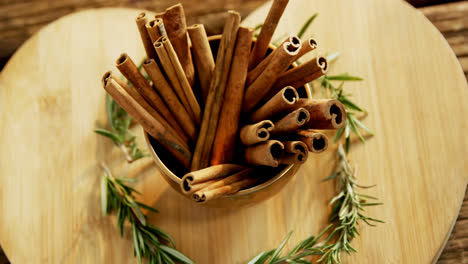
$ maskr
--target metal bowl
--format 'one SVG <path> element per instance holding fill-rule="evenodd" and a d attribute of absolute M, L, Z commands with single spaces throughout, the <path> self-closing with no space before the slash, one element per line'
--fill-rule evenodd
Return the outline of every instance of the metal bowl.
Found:
<path fill-rule="evenodd" d="M 269 179 L 253 187 L 243 190 L 231 195 L 226 195 L 219 198 L 202 204 L 203 206 L 222 208 L 227 207 L 252 205 L 267 199 L 278 193 L 295 174 L 300 166 L 294 165 L 283 165 L 277 168 L 266 168 L 262 170 L 263 176 L 270 176 Z M 185 168 L 164 149 L 158 142 L 145 132 L 145 140 L 152 157 L 163 177 L 169 184 L 173 188 L 183 196 L 180 185 L 182 176 L 186 173 Z M 213 54 L 217 54 L 217 49 L 222 35 L 217 35 L 208 37 L 212 50 Z M 309 97 L 311 92 L 307 85 L 302 88 L 303 96 Z M 269 53 L 276 48 L 270 44 Z"/>

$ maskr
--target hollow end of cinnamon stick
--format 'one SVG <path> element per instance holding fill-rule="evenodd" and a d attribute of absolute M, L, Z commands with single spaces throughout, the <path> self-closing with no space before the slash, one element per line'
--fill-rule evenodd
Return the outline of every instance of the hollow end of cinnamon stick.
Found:
<path fill-rule="evenodd" d="M 282 156 L 284 151 L 284 145 L 280 141 L 276 140 L 267 140 L 269 141 L 252 146 L 248 147 L 244 152 L 244 157 L 246 162 L 250 164 L 257 165 L 263 165 L 267 166 L 276 167 L 279 165 L 279 160 Z"/>
<path fill-rule="evenodd" d="M 154 19 L 149 21 L 148 24 L 149 27 L 153 28 L 158 26 L 158 24 L 162 22 L 162 19 L 160 18 L 156 18 Z"/>
<path fill-rule="evenodd" d="M 116 61 L 116 66 L 119 66 L 125 63 L 128 59 L 129 58 L 127 53 L 122 53 L 118 58 Z"/>
<path fill-rule="evenodd" d="M 181 185 L 183 193 L 187 194 L 191 192 L 191 182 L 193 182 L 193 176 L 189 175 L 188 176 L 183 178 L 182 180 L 182 184 Z"/>
<path fill-rule="evenodd" d="M 112 71 L 108 70 L 110 71 L 105 72 L 102 78 L 101 82 L 103 87 L 105 87 L 106 86 L 109 79 L 112 75 Z"/>
<path fill-rule="evenodd" d="M 325 135 L 321 133 L 311 130 L 299 130 L 295 132 L 298 136 L 298 140 L 299 139 L 306 145 L 308 150 L 311 152 L 315 153 L 319 153 L 325 151 L 328 147 L 328 137 Z"/>
<path fill-rule="evenodd" d="M 285 102 L 291 105 L 295 103 L 299 97 L 298 92 L 293 87 L 289 86 L 287 87 L 285 87 L 282 91 L 282 97 L 284 98 L 284 102 Z"/>
<path fill-rule="evenodd" d="M 315 39 L 311 38 L 309 38 L 307 42 L 308 44 L 311 48 L 311 50 L 313 50 L 317 48 L 318 46 L 318 45 Z"/>
<path fill-rule="evenodd" d="M 241 141 L 244 145 L 252 145 L 268 140 L 270 136 L 270 131 L 274 130 L 274 125 L 272 121 L 268 120 L 264 120 L 257 123 L 251 125 L 247 125 L 241 128 L 239 134 Z"/>
<path fill-rule="evenodd" d="M 323 73 L 326 73 L 328 70 L 328 62 L 326 58 L 321 56 L 322 57 L 318 57 L 317 62 L 318 67 L 320 68 Z"/>
<path fill-rule="evenodd" d="M 302 108 L 298 109 L 298 113 L 297 116 L 296 121 L 298 125 L 302 125 L 309 121 L 310 115 L 308 111 L 305 109 L 303 108 L 301 109 Z"/>
<path fill-rule="evenodd" d="M 331 122 L 332 128 L 337 129 L 341 128 L 345 125 L 346 117 L 346 112 L 344 107 L 343 104 L 336 100 L 332 100 L 328 105 L 328 111 L 325 112 L 327 118 L 331 120 Z"/>
<path fill-rule="evenodd" d="M 136 19 L 136 20 L 140 20 L 145 18 L 146 17 L 146 13 L 144 12 L 143 12 L 139 13 L 139 14 Z"/>
<path fill-rule="evenodd" d="M 294 35 L 293 35 L 289 37 L 289 44 L 290 42 L 292 46 L 297 47 L 301 47 L 302 42 L 298 36 Z"/>
<path fill-rule="evenodd" d="M 311 143 L 312 148 L 311 152 L 317 153 L 322 152 L 327 149 L 328 145 L 328 139 L 325 135 L 317 133 L 312 139 L 312 145 Z"/>

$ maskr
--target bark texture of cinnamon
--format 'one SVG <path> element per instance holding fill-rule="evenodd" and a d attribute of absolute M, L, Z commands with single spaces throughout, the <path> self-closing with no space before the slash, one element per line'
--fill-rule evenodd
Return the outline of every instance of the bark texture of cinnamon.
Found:
<path fill-rule="evenodd" d="M 308 122 L 310 118 L 310 114 L 309 113 L 306 109 L 301 107 L 290 113 L 285 116 L 278 121 L 274 123 L 274 127 L 271 133 L 276 135 L 281 134 L 283 134 L 293 132 Z"/>
<path fill-rule="evenodd" d="M 317 129 L 338 129 L 344 126 L 346 122 L 347 115 L 344 107 L 342 103 L 335 99 L 300 99 L 295 106 L 305 108 L 309 112 L 310 116 L 309 120 L 304 126 L 304 128 Z"/>
<path fill-rule="evenodd" d="M 148 32 L 146 29 L 146 25 L 148 21 L 148 16 L 147 18 L 146 13 L 142 12 L 137 16 L 136 20 L 137 28 L 138 28 L 143 45 L 148 58 L 156 59 L 157 58 L 156 53 L 153 46 L 153 42 L 152 42 Z"/>
<path fill-rule="evenodd" d="M 211 189 L 206 191 L 200 190 L 202 191 L 197 192 L 199 199 L 194 201 L 200 203 L 204 203 L 214 199 L 216 199 L 225 195 L 232 194 L 236 193 L 244 189 L 246 189 L 254 186 L 260 181 L 260 177 L 257 177 L 253 178 L 247 178 L 231 184 L 220 187 L 215 189 Z M 194 196 L 191 197 L 194 198 Z"/>
<path fill-rule="evenodd" d="M 290 0 L 274 0 L 267 16 L 264 22 L 257 39 L 252 52 L 249 64 L 249 69 L 253 69 L 264 57 L 267 51 L 270 42 L 280 19 L 289 1 Z"/>
<path fill-rule="evenodd" d="M 188 168 L 190 164 L 191 154 L 188 148 L 184 147 L 182 143 L 165 127 L 157 120 L 141 105 L 116 81 L 112 77 L 109 73 L 106 73 L 103 78 L 103 87 L 116 102 L 143 127 L 146 132 L 147 132 L 177 159 L 184 167 Z"/>
<path fill-rule="evenodd" d="M 174 92 L 169 84 L 166 80 L 158 65 L 153 59 L 149 59 L 144 62 L 143 66 L 148 75 L 152 81 L 155 88 L 159 93 L 180 125 L 192 141 L 195 142 L 198 136 L 198 132 L 196 127 L 189 113 L 185 109 Z"/>
<path fill-rule="evenodd" d="M 192 170 L 196 170 L 207 167 L 210 162 L 212 148 L 219 119 L 222 104 L 231 64 L 235 46 L 237 34 L 240 22 L 240 14 L 234 11 L 228 11 L 228 15 L 226 21 L 218 50 L 214 72 L 210 84 L 210 88 L 208 94 L 199 135 L 192 160 Z"/>
<path fill-rule="evenodd" d="M 299 98 L 299 96 L 295 88 L 291 87 L 292 86 L 287 86 L 281 90 L 261 107 L 252 113 L 250 117 L 251 121 L 256 122 L 263 120 L 270 119 L 280 114 L 284 114 L 284 113 L 292 108 Z"/>
<path fill-rule="evenodd" d="M 280 74 L 292 63 L 300 48 L 301 47 L 294 46 L 288 42 L 277 48 L 279 50 L 271 60 L 267 67 L 265 69 L 258 77 L 246 90 L 243 105 L 243 112 L 246 113 L 250 112 L 264 97 L 264 96 L 268 94 L 270 90 L 275 84 Z M 279 89 L 274 93 L 276 94 L 280 89 Z M 286 86 L 285 84 L 282 88 Z"/>
<path fill-rule="evenodd" d="M 254 68 L 248 72 L 247 78 L 246 81 L 246 85 L 248 86 L 253 83 L 269 64 L 271 62 L 272 58 L 274 58 L 280 50 L 277 48 L 274 50 L 264 59 Z M 290 45 L 294 47 L 301 47 L 299 51 L 294 60 L 298 57 L 299 53 L 305 48 L 302 46 L 308 46 L 306 45 L 302 45 L 302 41 L 296 36 L 289 36 L 277 47 L 280 47 L 286 44 L 286 43 L 290 43 L 287 45 Z"/>
<path fill-rule="evenodd" d="M 136 90 L 128 85 L 125 81 L 120 78 L 115 76 L 110 70 L 103 75 L 102 82 L 103 86 L 109 80 L 115 80 L 134 100 L 143 107 L 146 111 L 164 127 L 166 128 L 171 135 L 178 139 L 180 144 L 185 148 L 189 150 L 188 139 L 184 134 L 183 137 L 158 113 Z"/>
<path fill-rule="evenodd" d="M 116 62 L 116 66 L 122 74 L 156 111 L 160 113 L 175 130 L 180 134 L 186 136 L 183 130 L 167 107 L 164 102 L 156 92 L 150 85 L 138 69 L 136 65 L 126 53 L 122 53 Z"/>
<path fill-rule="evenodd" d="M 247 163 L 255 165 L 264 165 L 273 167 L 277 167 L 279 164 L 279 160 L 283 154 L 284 150 L 284 145 L 280 141 L 276 140 L 268 140 L 268 141 L 246 148 L 244 152 L 244 158 Z"/>
<path fill-rule="evenodd" d="M 311 81 L 315 80 L 326 73 L 328 69 L 328 63 L 326 57 L 317 57 L 285 72 L 280 75 L 271 92 L 275 93 L 282 88 L 287 85 L 292 86 L 296 88 L 300 87 Z"/>
<path fill-rule="evenodd" d="M 252 41 L 253 31 L 251 28 L 243 27 L 239 27 L 232 61 L 227 85 L 225 93 L 216 133 L 211 156 L 211 165 L 221 164 L 231 162 L 233 158 L 237 136 L 244 92 L 245 80 L 246 79 L 248 63 Z"/>
<path fill-rule="evenodd" d="M 294 137 L 298 140 L 302 141 L 307 147 L 309 151 L 314 153 L 318 153 L 322 152 L 326 150 L 328 146 L 328 139 L 324 134 L 311 130 L 297 130 Z"/>
<path fill-rule="evenodd" d="M 228 176 L 242 170 L 246 169 L 246 167 L 241 165 L 233 164 L 220 164 L 218 165 L 212 166 L 185 174 L 181 182 L 181 188 L 183 193 L 188 194 L 192 193 L 194 191 L 192 187 L 194 185 L 206 182 L 215 179 Z"/>
<path fill-rule="evenodd" d="M 194 114 L 191 110 L 190 104 L 180 83 L 176 73 L 175 69 L 172 64 L 171 60 L 162 42 L 161 43 L 162 37 L 158 41 L 154 42 L 154 47 L 158 56 L 161 65 L 163 69 L 168 81 L 181 102 L 185 109 L 190 115 L 193 121 L 196 123 Z"/>
<path fill-rule="evenodd" d="M 246 178 L 252 173 L 254 169 L 252 168 L 249 168 L 242 170 L 224 178 L 214 179 L 216 180 L 211 180 L 210 183 L 203 188 L 199 190 L 194 192 L 191 196 L 192 200 L 199 201 L 202 197 L 204 192 L 215 189 L 238 182 L 245 179 Z"/>
<path fill-rule="evenodd" d="M 199 80 L 202 94 L 203 102 L 206 102 L 207 97 L 210 84 L 215 65 L 214 59 L 204 26 L 203 24 L 196 24 L 187 28 L 187 31 L 190 37 L 192 45 L 192 51 Z"/>
<path fill-rule="evenodd" d="M 192 88 L 194 84 L 194 70 L 190 48 L 188 42 L 186 27 L 186 21 L 183 7 L 180 3 L 166 9 L 162 16 L 164 22 L 164 26 L 166 33 L 170 40 L 173 46 L 188 81 Z"/>
<path fill-rule="evenodd" d="M 179 60 L 170 40 L 164 36 L 160 37 L 160 41 L 164 46 L 171 61 L 171 63 L 176 73 L 179 82 L 188 101 L 191 110 L 195 118 L 195 122 L 200 125 L 201 121 L 201 109 L 192 89 L 192 87 L 189 82 L 184 73 L 183 67 Z"/>
<path fill-rule="evenodd" d="M 249 146 L 252 145 L 268 140 L 270 136 L 270 131 L 274 129 L 274 124 L 269 120 L 264 120 L 254 124 L 246 125 L 241 128 L 239 133 L 241 142 L 245 145 Z"/>

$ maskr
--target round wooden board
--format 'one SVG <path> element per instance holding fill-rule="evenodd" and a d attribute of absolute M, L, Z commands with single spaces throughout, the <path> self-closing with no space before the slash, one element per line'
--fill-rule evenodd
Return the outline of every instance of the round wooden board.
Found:
<path fill-rule="evenodd" d="M 82 12 L 67 16 L 47 26 L 23 45 L 9 62 L 0 76 L 0 235 L 0 243 L 12 263 L 134 263 L 130 233 L 122 240 L 115 225 L 115 219 L 102 216 L 99 197 L 100 161 L 106 161 L 116 174 L 139 178 L 137 189 L 143 192 L 141 200 L 159 209 L 160 213 L 150 215 L 150 221 L 172 235 L 180 249 L 199 263 L 236 263 L 246 261 L 261 251 L 274 248 L 291 229 L 295 231 L 285 249 L 290 249 L 296 242 L 319 231 L 326 225 L 329 208 L 327 204 L 334 193 L 333 183 L 320 181 L 330 173 L 333 160 L 333 150 L 311 157 L 292 182 L 272 199 L 248 208 L 209 209 L 195 205 L 172 190 L 160 176 L 149 157 L 128 166 L 111 142 L 91 132 L 98 122 L 105 122 L 104 90 L 100 86 L 101 75 L 108 69 L 114 69 L 114 60 L 125 50 L 137 62 L 145 55 L 133 20 L 139 11 L 126 9 L 101 9 Z M 319 16 L 305 35 L 316 37 L 321 52 L 340 51 L 342 56 L 331 68 L 331 73 L 349 72 L 364 77 L 364 82 L 346 84 L 358 102 L 371 113 L 365 122 L 376 134 L 366 145 L 358 144 L 352 149 L 351 157 L 358 167 L 360 184 L 378 184 L 366 192 L 381 198 L 385 205 L 368 209 L 368 214 L 387 221 L 375 228 L 362 225 L 360 229 L 361 236 L 352 243 L 359 253 L 344 257 L 346 263 L 429 263 L 435 261 L 447 238 L 456 219 L 468 179 L 468 141 L 467 137 L 468 91 L 465 78 L 455 56 L 442 36 L 420 13 L 401 1 L 334 0 L 324 1 L 295 0 L 290 3 L 281 22 L 276 37 L 286 32 L 295 33 L 312 13 L 318 12 Z M 262 22 L 268 10 L 268 4 L 252 14 L 242 23 L 253 26 Z"/>

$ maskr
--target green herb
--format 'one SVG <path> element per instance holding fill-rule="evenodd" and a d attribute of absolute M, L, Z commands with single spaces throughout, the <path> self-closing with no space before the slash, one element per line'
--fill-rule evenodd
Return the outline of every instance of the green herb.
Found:
<path fill-rule="evenodd" d="M 378 199 L 358 192 L 358 188 L 370 188 L 374 186 L 364 186 L 358 185 L 356 175 L 356 169 L 351 167 L 344 150 L 340 143 L 337 152 L 337 164 L 332 175 L 325 180 L 336 179 L 337 189 L 338 194 L 331 200 L 332 210 L 329 216 L 329 221 L 335 225 L 334 229 L 321 247 L 323 251 L 322 257 L 317 261 L 327 264 L 341 263 L 341 254 L 344 250 L 346 253 L 357 252 L 351 245 L 351 241 L 358 235 L 357 227 L 361 221 L 371 226 L 375 226 L 373 222 L 385 223 L 383 221 L 369 217 L 364 214 L 364 207 L 379 205 L 383 203 L 369 203 L 365 199 Z"/>
<path fill-rule="evenodd" d="M 121 236 L 123 236 L 124 230 L 124 224 L 126 220 L 131 225 L 134 254 L 141 264 L 143 259 L 147 259 L 149 263 L 184 263 L 189 264 L 195 263 L 182 253 L 175 249 L 175 244 L 172 238 L 166 233 L 146 221 L 146 217 L 141 210 L 142 208 L 152 212 L 157 212 L 157 210 L 147 205 L 135 201 L 133 193 L 139 193 L 134 189 L 124 183 L 134 181 L 133 179 L 114 177 L 106 165 L 102 164 L 104 171 L 101 181 L 101 203 L 104 216 L 117 211 L 117 225 L 120 231 Z"/>
<path fill-rule="evenodd" d="M 302 38 L 302 37 L 307 30 L 318 15 L 318 13 L 314 13 L 311 17 L 308 18 L 301 28 L 298 34 L 296 35 L 300 38 Z"/>
<path fill-rule="evenodd" d="M 369 203 L 364 199 L 375 199 L 377 198 L 358 192 L 358 188 L 369 188 L 373 186 L 361 186 L 357 184 L 356 174 L 356 170 L 352 168 L 347 158 L 344 150 L 341 144 L 339 144 L 335 169 L 331 176 L 323 180 L 325 181 L 335 179 L 337 184 L 337 194 L 331 201 L 332 210 L 329 216 L 329 220 L 330 224 L 317 236 L 311 236 L 300 242 L 289 252 L 282 257 L 279 257 L 281 252 L 291 235 L 291 231 L 277 248 L 267 252 L 263 251 L 247 263 L 250 264 L 262 264 L 266 263 L 270 264 L 289 263 L 307 263 L 311 264 L 312 262 L 306 259 L 307 256 L 316 255 L 320 256 L 319 263 L 332 264 L 337 264 L 341 263 L 341 254 L 344 250 L 347 254 L 357 251 L 351 246 L 351 242 L 358 234 L 357 227 L 359 223 L 364 222 L 369 225 L 374 226 L 374 222 L 378 222 L 383 223 L 383 221 L 366 216 L 363 212 L 366 206 L 371 206 L 380 205 L 383 203 Z M 331 229 L 330 235 L 324 241 L 320 241 L 320 238 Z"/>
<path fill-rule="evenodd" d="M 347 114 L 347 118 L 345 126 L 337 130 L 334 137 L 334 143 L 341 139 L 344 134 L 345 140 L 345 149 L 348 153 L 351 142 L 350 136 L 352 131 L 362 142 L 366 142 L 359 129 L 363 129 L 372 136 L 373 132 L 366 126 L 358 120 L 357 115 L 367 116 L 367 112 L 350 99 L 350 94 L 344 93 L 343 86 L 345 81 L 360 81 L 364 79 L 356 76 L 352 76 L 344 72 L 343 74 L 331 76 L 325 75 L 319 78 L 319 81 L 322 92 L 327 97 L 339 100 L 345 107 Z M 340 86 L 335 86 L 332 82 L 335 81 L 341 81 Z"/>
<path fill-rule="evenodd" d="M 130 131 L 130 127 L 134 119 L 123 109 L 106 93 L 106 109 L 109 127 L 108 129 L 104 128 L 98 128 L 93 131 L 98 134 L 111 139 L 114 143 L 122 151 L 128 163 L 130 163 L 143 157 L 149 156 L 142 151 L 142 150 L 138 148 L 136 141 L 136 136 Z M 143 62 L 137 67 L 141 69 Z M 127 82 L 131 87 L 131 85 L 127 80 Z"/>

